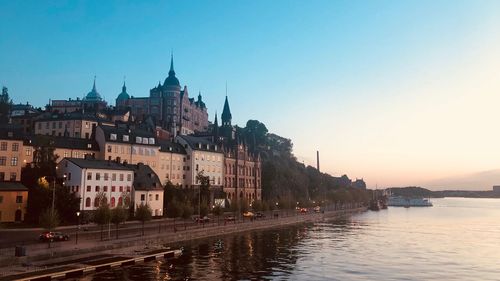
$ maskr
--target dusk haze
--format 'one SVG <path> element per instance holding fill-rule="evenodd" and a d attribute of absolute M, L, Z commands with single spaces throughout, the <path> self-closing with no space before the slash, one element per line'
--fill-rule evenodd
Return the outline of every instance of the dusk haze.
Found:
<path fill-rule="evenodd" d="M 0 1 L 0 281 L 74 276 L 78 280 L 492 280 L 500 278 L 498 249 L 500 208 L 500 110 L 500 1 L 445 0 L 395 1 L 292 0 L 138 1 Z"/>

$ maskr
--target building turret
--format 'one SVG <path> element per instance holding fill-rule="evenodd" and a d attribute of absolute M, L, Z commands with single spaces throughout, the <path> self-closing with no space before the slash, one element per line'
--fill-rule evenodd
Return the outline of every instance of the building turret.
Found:
<path fill-rule="evenodd" d="M 126 90 L 125 80 L 122 87 L 122 92 L 120 93 L 116 99 L 116 106 L 122 105 L 121 104 L 122 102 L 129 99 L 130 97 Z"/>
<path fill-rule="evenodd" d="M 170 69 L 167 77 L 164 82 L 164 87 L 169 86 L 176 86 L 180 88 L 180 84 L 178 79 L 176 78 L 174 69 L 173 58 L 173 53 L 171 56 L 171 60 Z"/>
<path fill-rule="evenodd" d="M 94 75 L 94 81 L 92 90 L 88 93 L 84 99 L 84 100 L 91 101 L 101 101 L 102 99 L 99 93 L 97 92 L 96 87 L 96 78 Z"/>
<path fill-rule="evenodd" d="M 226 96 L 225 101 L 222 114 L 221 117 L 222 122 L 222 126 L 231 126 L 231 121 L 232 117 L 229 106 L 227 95 Z"/>

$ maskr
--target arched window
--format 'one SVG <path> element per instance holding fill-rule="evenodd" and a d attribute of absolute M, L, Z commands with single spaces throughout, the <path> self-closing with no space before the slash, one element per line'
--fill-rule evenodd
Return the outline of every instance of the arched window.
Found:
<path fill-rule="evenodd" d="M 91 201 L 90 197 L 87 197 L 85 202 L 85 206 L 88 207 L 92 206 L 91 205 Z"/>
<path fill-rule="evenodd" d="M 99 207 L 99 199 L 100 198 L 96 197 L 94 203 L 94 207 Z"/>
<path fill-rule="evenodd" d="M 115 197 L 112 197 L 111 200 L 111 207 L 115 207 Z"/>
<path fill-rule="evenodd" d="M 120 197 L 118 199 L 118 206 L 122 206 L 123 204 L 123 199 L 124 198 Z"/>

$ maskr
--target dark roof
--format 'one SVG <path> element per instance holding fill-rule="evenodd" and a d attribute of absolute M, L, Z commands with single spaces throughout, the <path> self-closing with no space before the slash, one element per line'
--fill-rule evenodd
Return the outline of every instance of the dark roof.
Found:
<path fill-rule="evenodd" d="M 28 188 L 23 185 L 22 183 L 18 182 L 13 182 L 3 181 L 5 182 L 0 182 L 0 192 L 3 191 L 28 191 Z"/>
<path fill-rule="evenodd" d="M 136 137 L 147 138 L 155 138 L 155 144 L 145 144 L 141 143 L 142 145 L 159 146 L 156 140 L 155 135 L 153 132 L 137 127 L 131 128 L 103 125 L 98 126 L 103 130 L 105 137 L 106 141 L 123 143 L 136 144 Z M 124 142 L 123 137 L 124 135 L 129 135 L 129 140 Z M 116 134 L 117 136 L 116 140 L 111 140 L 111 134 Z"/>
<path fill-rule="evenodd" d="M 233 118 L 232 117 L 230 110 L 227 96 L 226 96 L 224 104 L 223 111 L 221 115 L 221 118 L 223 122 L 229 121 Z"/>
<path fill-rule="evenodd" d="M 171 62 L 170 69 L 168 75 L 169 76 L 165 79 L 163 87 L 164 86 L 180 86 L 179 80 L 175 77 L 175 73 L 173 65 L 173 55 L 171 58 Z"/>
<path fill-rule="evenodd" d="M 23 126 L 16 124 L 1 124 L 0 127 L 0 139 L 5 140 L 23 140 L 24 138 Z"/>
<path fill-rule="evenodd" d="M 129 164 L 126 166 L 134 171 L 134 178 L 133 185 L 135 190 L 163 190 L 161 183 L 157 175 L 151 168 L 151 167 L 142 163 L 136 164 Z"/>
<path fill-rule="evenodd" d="M 34 146 L 39 146 L 48 145 L 57 148 L 77 149 L 81 150 L 98 151 L 100 150 L 98 144 L 95 140 L 78 138 L 65 137 L 44 135 L 32 135 L 25 138 L 25 143 Z"/>
<path fill-rule="evenodd" d="M 194 150 L 210 151 L 215 152 L 221 152 L 221 147 L 212 142 L 210 137 L 200 137 L 189 135 L 181 135 L 177 137 L 184 139 L 190 147 Z M 207 150 L 207 146 L 208 144 L 208 148 Z"/>
<path fill-rule="evenodd" d="M 113 170 L 124 170 L 131 171 L 132 169 L 126 165 L 118 163 L 113 161 L 105 160 L 90 159 L 72 158 L 63 158 L 69 161 L 82 168 L 100 169 Z"/>
<path fill-rule="evenodd" d="M 181 154 L 187 154 L 183 146 L 177 143 L 165 140 L 161 140 L 159 141 L 160 147 L 160 151 L 163 152 L 169 152 Z"/>

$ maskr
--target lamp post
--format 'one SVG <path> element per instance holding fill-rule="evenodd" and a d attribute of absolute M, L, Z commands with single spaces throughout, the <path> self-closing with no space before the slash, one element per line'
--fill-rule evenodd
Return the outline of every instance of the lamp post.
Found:
<path fill-rule="evenodd" d="M 77 218 L 77 229 L 76 233 L 75 244 L 78 244 L 78 237 L 80 226 L 80 211 L 78 211 L 76 212 Z"/>
<path fill-rule="evenodd" d="M 276 205 L 276 209 L 277 213 L 276 214 L 276 218 L 279 218 L 279 212 L 278 208 L 279 204 L 277 201 L 275 204 Z"/>

